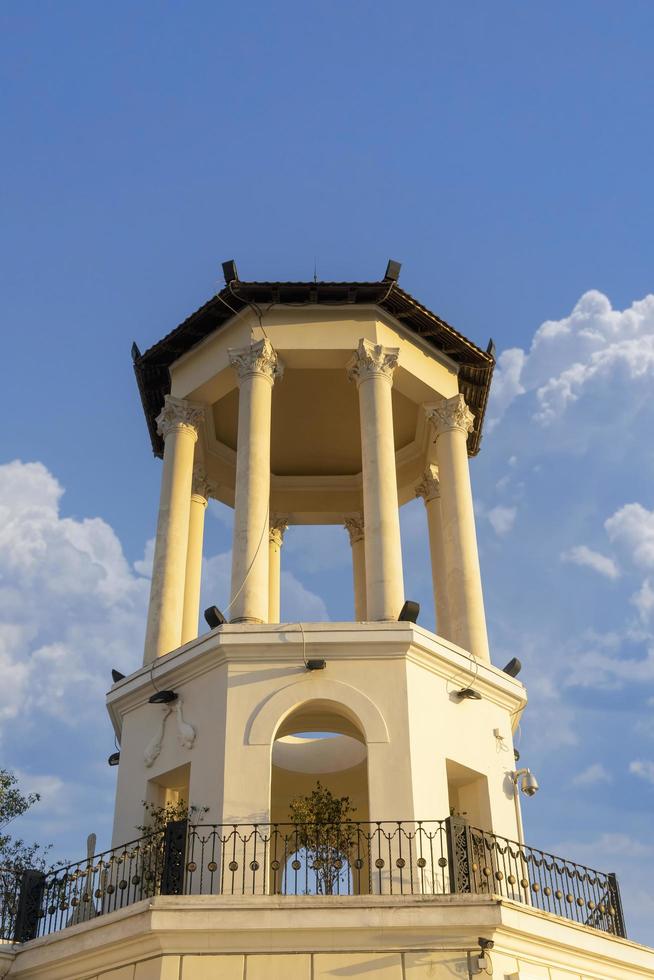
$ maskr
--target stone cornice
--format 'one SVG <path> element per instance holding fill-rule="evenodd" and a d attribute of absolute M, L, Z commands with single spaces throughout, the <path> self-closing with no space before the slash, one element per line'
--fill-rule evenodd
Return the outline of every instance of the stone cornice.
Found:
<path fill-rule="evenodd" d="M 229 348 L 228 352 L 230 363 L 236 370 L 240 381 L 255 375 L 264 377 L 272 384 L 283 375 L 283 366 L 269 340 L 265 338 L 246 347 L 238 349 Z"/>
<path fill-rule="evenodd" d="M 377 344 L 362 337 L 359 342 L 357 349 L 347 366 L 348 379 L 356 382 L 357 386 L 362 382 L 372 377 L 382 377 L 392 384 L 392 376 L 398 364 L 399 348 L 392 348 Z"/>
<path fill-rule="evenodd" d="M 174 430 L 187 430 L 197 439 L 199 428 L 205 417 L 204 406 L 182 399 L 177 398 L 171 395 L 166 395 L 164 405 L 156 420 L 158 433 L 165 439 Z"/>
<path fill-rule="evenodd" d="M 451 398 L 440 401 L 431 405 L 426 405 L 425 410 L 428 421 L 432 424 L 437 438 L 445 432 L 459 430 L 467 434 L 473 431 L 474 425 L 474 415 L 469 409 L 462 394 L 457 394 Z"/>

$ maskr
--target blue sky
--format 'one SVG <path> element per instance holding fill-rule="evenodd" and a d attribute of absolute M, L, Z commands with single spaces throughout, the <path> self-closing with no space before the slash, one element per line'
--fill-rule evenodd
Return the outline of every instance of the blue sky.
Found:
<path fill-rule="evenodd" d="M 0 455 L 0 744 L 2 763 L 21 771 L 25 787 L 42 789 L 44 801 L 19 830 L 55 842 L 58 854 L 82 855 L 88 831 L 108 839 L 115 776 L 104 760 L 114 748 L 102 701 L 111 666 L 133 669 L 140 661 L 148 581 L 144 555 L 155 526 L 160 466 L 152 457 L 128 355 L 132 339 L 144 350 L 216 291 L 222 260 L 235 256 L 243 279 L 312 278 L 378 278 L 389 256 L 403 261 L 402 285 L 481 346 L 493 335 L 500 359 L 481 455 L 471 464 L 493 660 L 521 657 L 531 702 L 519 735 L 522 760 L 536 770 L 543 790 L 523 807 L 531 842 L 620 875 L 631 935 L 654 944 L 652 809 L 654 799 L 654 461 L 652 450 L 654 352 L 652 134 L 654 8 L 649 2 L 500 3 L 281 3 L 4 4 L 0 10 L 0 100 L 3 133 L 0 286 L 3 331 L 2 436 Z M 346 533 L 320 552 L 326 532 L 290 530 L 284 548 L 286 617 L 351 616 Z M 421 502 L 402 509 L 407 593 L 422 600 L 429 626 L 429 578 Z M 206 597 L 224 601 L 230 541 L 228 512 L 214 505 L 207 523 Z"/>

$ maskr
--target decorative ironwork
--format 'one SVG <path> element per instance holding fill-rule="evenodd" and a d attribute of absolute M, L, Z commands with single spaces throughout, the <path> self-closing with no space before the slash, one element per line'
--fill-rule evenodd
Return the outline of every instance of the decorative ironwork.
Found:
<path fill-rule="evenodd" d="M 0 869 L 0 940 L 22 942 L 66 928 L 159 894 L 268 895 L 444 895 L 463 892 L 498 896 L 567 918 L 615 936 L 627 936 L 616 875 L 604 874 L 470 826 L 462 817 L 451 817 L 446 820 L 403 822 L 347 822 L 333 826 L 286 824 L 230 825 L 187 825 L 187 821 L 174 821 L 165 830 L 42 875 L 38 872 L 17 873 L 15 869 Z"/>
<path fill-rule="evenodd" d="M 38 927 L 39 915 L 45 884 L 45 873 L 34 870 L 27 870 L 22 872 L 15 921 L 14 941 L 21 943 L 36 938 Z"/>
<path fill-rule="evenodd" d="M 184 893 L 185 858 L 186 852 L 187 820 L 172 821 L 166 826 L 164 834 L 163 867 L 160 892 L 164 895 L 179 895 Z"/>

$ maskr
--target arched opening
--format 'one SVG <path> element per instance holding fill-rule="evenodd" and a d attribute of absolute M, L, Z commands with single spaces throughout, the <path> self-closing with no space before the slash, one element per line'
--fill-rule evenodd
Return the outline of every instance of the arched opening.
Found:
<path fill-rule="evenodd" d="M 271 771 L 271 820 L 275 827 L 271 849 L 271 882 L 274 891 L 290 894 L 354 894 L 368 891 L 367 856 L 367 841 L 369 814 L 368 774 L 368 752 L 364 735 L 357 721 L 336 702 L 317 700 L 302 704 L 288 715 L 279 727 L 272 746 Z M 348 797 L 350 805 L 343 825 L 322 824 L 307 831 L 307 824 L 293 823 L 292 800 L 308 800 L 319 787 L 323 800 L 326 792 L 337 799 Z"/>

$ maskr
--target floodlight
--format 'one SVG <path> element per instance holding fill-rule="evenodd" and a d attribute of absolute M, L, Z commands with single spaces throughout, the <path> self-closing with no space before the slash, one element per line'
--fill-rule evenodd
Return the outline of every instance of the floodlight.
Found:
<path fill-rule="evenodd" d="M 238 275 L 235 262 L 234 260 L 229 260 L 222 263 L 223 274 L 227 285 L 234 281 L 238 281 Z"/>
<path fill-rule="evenodd" d="M 178 694 L 171 690 L 159 690 L 148 699 L 150 704 L 168 704 L 178 700 Z"/>
<path fill-rule="evenodd" d="M 111 673 L 112 677 L 113 683 L 116 683 L 125 678 L 126 675 L 116 669 L 112 669 Z"/>
<path fill-rule="evenodd" d="M 226 624 L 227 620 L 220 610 L 215 606 L 208 607 L 204 612 L 204 616 L 205 620 L 211 629 L 214 629 L 222 625 Z"/>
<path fill-rule="evenodd" d="M 480 693 L 471 688 L 465 688 L 455 692 L 460 699 L 481 700 L 482 698 Z"/>
<path fill-rule="evenodd" d="M 414 601 L 406 600 L 399 614 L 398 621 L 403 622 L 410 622 L 415 624 L 419 615 L 420 609 L 420 604 Z"/>
<path fill-rule="evenodd" d="M 501 669 L 510 676 L 515 678 L 520 672 L 522 668 L 521 661 L 516 657 L 514 657 Z"/>
<path fill-rule="evenodd" d="M 385 281 L 390 281 L 397 282 L 399 278 L 401 267 L 401 263 L 393 260 L 389 260 L 387 266 L 384 278 Z"/>
<path fill-rule="evenodd" d="M 118 766 L 120 761 L 120 752 L 118 751 L 111 754 L 108 758 L 108 766 L 113 767 Z"/>
<path fill-rule="evenodd" d="M 307 670 L 312 671 L 318 670 L 322 670 L 326 668 L 326 660 L 321 658 L 319 659 L 309 659 L 305 661 L 305 665 Z"/>

